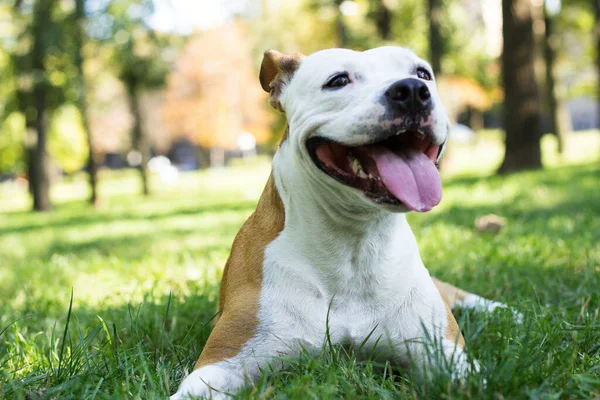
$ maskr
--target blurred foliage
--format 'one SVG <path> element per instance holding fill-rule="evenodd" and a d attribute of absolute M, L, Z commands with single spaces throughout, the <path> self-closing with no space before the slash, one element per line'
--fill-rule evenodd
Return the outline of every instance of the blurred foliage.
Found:
<path fill-rule="evenodd" d="M 15 99 L 15 96 L 23 95 L 29 93 L 36 82 L 42 78 L 35 75 L 32 64 L 32 47 L 33 43 L 30 31 L 33 17 L 33 10 L 35 2 L 30 0 L 5 2 L 0 5 L 0 13 L 5 19 L 2 29 L 5 34 L 0 35 L 1 45 L 11 65 L 6 65 L 4 79 L 13 89 L 10 93 L 13 97 L 6 100 L 11 107 L 8 111 L 15 111 L 17 107 L 27 113 L 34 113 L 30 100 Z M 73 99 L 75 94 L 72 87 L 72 78 L 75 72 L 72 64 L 70 26 L 70 15 L 73 6 L 72 2 L 66 1 L 55 2 L 50 17 L 50 21 L 44 25 L 44 37 L 46 44 L 46 56 L 44 61 L 46 73 L 45 80 L 47 84 L 47 106 L 51 110 Z"/>
<path fill-rule="evenodd" d="M 165 77 L 171 67 L 168 57 L 169 53 L 164 51 L 170 45 L 168 36 L 158 34 L 149 27 L 147 21 L 154 12 L 153 2 L 149 0 L 114 0 L 107 3 L 107 7 L 96 15 L 101 17 L 110 16 L 110 23 L 104 25 L 100 36 L 96 37 L 103 45 L 107 46 L 109 57 L 107 64 L 114 69 L 118 77 L 124 82 L 134 82 L 138 85 L 148 88 L 163 86 Z"/>
<path fill-rule="evenodd" d="M 48 149 L 49 153 L 54 161 L 67 173 L 72 173 L 82 169 L 85 165 L 89 150 L 86 142 L 85 133 L 82 126 L 81 116 L 77 108 L 71 104 L 65 104 L 57 109 L 54 113 L 51 124 L 49 128 Z"/>
<path fill-rule="evenodd" d="M 197 144 L 208 148 L 215 147 L 230 149 L 237 149 L 237 139 L 241 132 L 251 131 L 259 143 L 265 142 L 270 134 L 271 115 L 265 107 L 267 96 L 257 83 L 256 72 L 253 65 L 245 28 L 239 24 L 229 24 L 212 31 L 202 32 L 189 40 L 176 62 L 177 69 L 170 74 L 166 90 L 166 100 L 163 111 L 167 131 L 174 137 L 184 137 Z"/>
<path fill-rule="evenodd" d="M 595 70 L 591 69 L 594 57 L 599 50 L 595 48 L 591 33 L 594 28 L 594 17 L 588 0 L 572 0 L 563 2 L 563 7 L 557 17 L 557 27 L 559 42 L 559 77 L 569 85 L 569 93 L 570 97 L 587 96 L 594 96 L 596 88 Z M 590 79 L 581 79 L 582 75 Z"/>
<path fill-rule="evenodd" d="M 187 33 L 157 31 L 150 21 L 157 10 L 155 0 L 86 0 L 85 68 L 93 142 L 99 153 L 125 153 L 131 148 L 134 120 L 129 109 L 132 86 L 140 99 L 144 130 L 157 151 L 166 152 L 173 141 L 183 136 L 202 146 L 234 148 L 237 133 L 248 130 L 255 135 L 259 143 L 277 144 L 285 126 L 283 116 L 269 108 L 256 78 L 264 49 L 274 48 L 284 52 L 302 52 L 308 54 L 320 49 L 343 45 L 359 50 L 386 44 L 407 46 L 426 59 L 428 54 L 426 0 L 264 0 L 248 3 L 246 9 L 236 6 L 237 2 L 221 2 L 219 7 L 232 16 L 227 23 L 212 30 Z M 489 18 L 493 18 L 494 1 L 444 0 L 441 27 L 444 44 L 441 86 L 447 87 L 445 97 L 454 118 L 467 107 L 485 111 L 501 101 L 499 50 L 490 45 Z M 3 122 L 0 140 L 0 171 L 23 171 L 24 120 L 16 112 L 34 119 L 35 111 L 27 94 L 36 78 L 31 72 L 31 38 L 28 32 L 35 0 L 0 0 L 0 118 Z M 45 62 L 50 117 L 52 158 L 65 172 L 82 168 L 87 148 L 80 139 L 80 116 L 71 106 L 76 100 L 76 67 L 74 63 L 74 0 L 62 0 L 55 3 L 46 36 L 49 46 Z M 588 0 L 573 0 L 563 3 L 555 22 L 559 38 L 558 76 L 567 85 L 569 97 L 595 94 L 596 75 L 592 61 L 596 52 L 592 37 L 594 17 Z M 390 14 L 391 40 L 382 39 L 377 16 L 383 6 Z M 226 94 L 239 91 L 234 101 Z M 210 69 L 219 63 L 216 74 Z"/>
<path fill-rule="evenodd" d="M 25 121 L 23 116 L 17 112 L 12 112 L 5 117 L 0 129 L 0 173 L 16 172 L 20 173 L 24 172 L 25 165 L 25 157 L 23 144 L 25 140 Z"/>
<path fill-rule="evenodd" d="M 81 117 L 74 105 L 66 103 L 54 111 L 49 128 L 48 151 L 53 161 L 66 173 L 73 173 L 83 168 L 87 159 L 88 150 L 83 130 L 81 124 Z M 0 173 L 14 172 L 21 173 L 25 172 L 25 148 L 24 144 L 26 137 L 25 119 L 22 114 L 13 111 L 4 120 L 0 132 Z"/>

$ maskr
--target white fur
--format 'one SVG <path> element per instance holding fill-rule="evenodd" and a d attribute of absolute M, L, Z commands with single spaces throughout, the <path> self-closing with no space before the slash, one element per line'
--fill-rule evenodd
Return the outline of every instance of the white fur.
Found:
<path fill-rule="evenodd" d="M 335 49 L 315 53 L 304 60 L 280 99 L 289 122 L 290 135 L 274 157 L 273 168 L 277 188 L 285 207 L 285 228 L 266 249 L 257 333 L 236 356 L 215 365 L 201 368 L 187 377 L 173 399 L 181 400 L 184 393 L 208 396 L 212 393 L 202 380 L 225 392 L 236 391 L 247 380 L 255 380 L 263 367 L 281 368 L 282 358 L 296 355 L 301 348 L 317 352 L 325 344 L 327 330 L 333 343 L 358 347 L 370 335 L 362 351 L 406 366 L 410 357 L 424 368 L 428 368 L 423 339 L 430 337 L 442 343 L 444 354 L 456 364 L 455 375 L 458 379 L 468 374 L 469 366 L 464 351 L 445 337 L 448 321 L 444 303 L 421 259 L 415 238 L 403 213 L 393 212 L 365 197 L 362 192 L 339 183 L 318 169 L 311 160 L 306 148 L 306 139 L 316 134 L 348 144 L 361 144 L 369 140 L 368 133 L 386 124 L 377 118 L 385 111 L 380 99 L 386 88 L 397 80 L 416 76 L 416 65 L 428 65 L 407 49 L 385 47 L 363 52 Z M 435 106 L 430 119 L 437 144 L 444 142 L 448 131 L 448 120 L 434 83 L 428 83 Z M 321 87 L 328 77 L 338 71 L 349 71 L 353 83 L 337 91 L 323 91 Z"/>
<path fill-rule="evenodd" d="M 474 294 L 470 293 L 461 299 L 456 301 L 455 307 L 473 309 L 478 311 L 491 312 L 498 308 L 507 308 L 506 304 L 501 303 L 486 299 Z"/>
<path fill-rule="evenodd" d="M 184 400 L 193 397 L 209 397 L 216 400 L 230 398 L 229 394 L 234 394 L 244 382 L 244 374 L 234 366 L 225 361 L 197 369 L 187 376 L 180 386 L 178 391 L 169 398 L 172 400 Z"/>
<path fill-rule="evenodd" d="M 457 308 L 472 309 L 476 311 L 491 313 L 497 309 L 510 309 L 514 319 L 519 324 L 523 322 L 523 316 L 521 313 L 509 308 L 506 304 L 494 301 L 484 298 L 472 293 L 469 293 L 461 299 L 456 301 L 455 306 Z"/>

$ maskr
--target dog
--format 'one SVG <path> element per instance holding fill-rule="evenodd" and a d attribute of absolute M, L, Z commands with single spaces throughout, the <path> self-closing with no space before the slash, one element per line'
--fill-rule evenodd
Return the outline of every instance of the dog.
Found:
<path fill-rule="evenodd" d="M 301 351 L 320 352 L 326 340 L 358 349 L 400 365 L 415 365 L 424 370 L 436 367 L 428 356 L 424 338 L 433 338 L 440 344 L 444 358 L 452 361 L 453 377 L 459 380 L 477 368 L 477 361 L 467 361 L 465 342 L 450 308 L 459 306 L 489 310 L 506 305 L 479 297 L 430 276 L 421 259 L 417 243 L 405 216 L 408 211 L 427 212 L 439 203 L 442 195 L 441 182 L 437 166 L 448 141 L 450 123 L 437 91 L 431 66 L 409 50 L 399 47 L 382 47 L 362 52 L 331 48 L 308 56 L 265 51 L 259 80 L 273 107 L 286 115 L 288 126 L 272 162 L 272 172 L 256 208 L 236 236 L 222 279 L 219 301 L 219 317 L 192 373 L 185 378 L 172 400 L 196 396 L 227 398 L 245 385 L 258 379 L 264 366 L 281 368 L 281 357 L 293 357 Z"/>

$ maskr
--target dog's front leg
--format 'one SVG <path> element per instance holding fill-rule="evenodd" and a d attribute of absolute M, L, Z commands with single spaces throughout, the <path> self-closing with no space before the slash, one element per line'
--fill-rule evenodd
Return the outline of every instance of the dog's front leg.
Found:
<path fill-rule="evenodd" d="M 278 370 L 283 367 L 283 362 L 279 359 L 290 357 L 296 352 L 291 352 L 289 348 L 276 350 L 276 343 L 267 340 L 254 349 L 250 348 L 251 344 L 237 355 L 217 362 L 201 366 L 186 377 L 175 394 L 171 396 L 171 400 L 181 400 L 198 397 L 214 399 L 228 399 L 235 395 L 240 389 L 257 381 L 263 369 Z M 265 351 L 270 345 L 272 351 Z"/>
<path fill-rule="evenodd" d="M 468 360 L 465 350 L 465 340 L 455 319 L 448 304 L 444 302 L 447 320 L 447 325 L 442 340 L 442 347 L 444 356 L 449 363 L 452 369 L 452 377 L 455 379 L 464 379 L 470 372 L 479 372 L 479 364 L 475 359 L 471 364 Z"/>
<path fill-rule="evenodd" d="M 281 359 L 294 356 L 300 350 L 300 346 L 294 346 L 294 340 L 281 340 L 280 336 L 267 327 L 250 320 L 239 313 L 232 315 L 225 312 L 218 321 L 205 346 L 193 372 L 184 379 L 176 393 L 172 396 L 170 400 L 183 400 L 189 398 L 203 397 L 215 399 L 225 399 L 229 398 L 246 385 L 254 383 L 261 376 L 261 370 L 267 367 L 271 370 L 277 370 L 283 367 Z M 238 305 L 237 310 L 244 306 Z"/>
<path fill-rule="evenodd" d="M 465 348 L 465 342 L 457 323 L 450 309 L 446 303 L 440 300 L 429 304 L 434 310 L 434 319 L 421 317 L 419 325 L 422 329 L 418 335 L 421 339 L 412 339 L 405 342 L 408 353 L 406 361 L 414 368 L 421 372 L 425 377 L 432 378 L 438 376 L 436 371 L 445 371 L 449 368 L 454 379 L 459 380 L 464 378 L 472 372 L 477 372 L 479 368 L 477 361 L 469 362 Z"/>
<path fill-rule="evenodd" d="M 204 398 L 221 399 L 227 399 L 231 394 L 235 394 L 239 388 L 243 386 L 247 379 L 244 375 L 239 364 L 230 360 L 224 360 L 219 362 L 201 367 L 195 370 L 184 379 L 176 393 L 169 398 L 172 400 L 181 400 L 200 397 Z"/>
<path fill-rule="evenodd" d="M 248 357 L 244 355 L 245 348 L 255 335 L 256 319 L 252 313 L 241 309 L 239 313 L 235 313 L 224 311 L 218 320 L 191 374 L 186 377 L 175 394 L 171 396 L 171 400 L 183 400 L 191 397 L 226 398 L 237 391 L 251 377 L 253 370 L 252 365 L 247 362 Z"/>

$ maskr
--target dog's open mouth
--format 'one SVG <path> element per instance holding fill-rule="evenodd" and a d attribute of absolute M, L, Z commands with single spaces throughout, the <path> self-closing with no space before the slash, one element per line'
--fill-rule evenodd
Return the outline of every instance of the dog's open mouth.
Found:
<path fill-rule="evenodd" d="M 348 146 L 320 137 L 309 138 L 307 147 L 315 164 L 324 172 L 343 184 L 361 190 L 370 198 L 379 203 L 395 205 L 405 205 L 408 209 L 422 212 L 430 210 L 441 201 L 441 182 L 436 163 L 440 148 L 432 142 L 428 136 L 416 130 L 409 130 L 375 143 L 358 146 Z"/>

